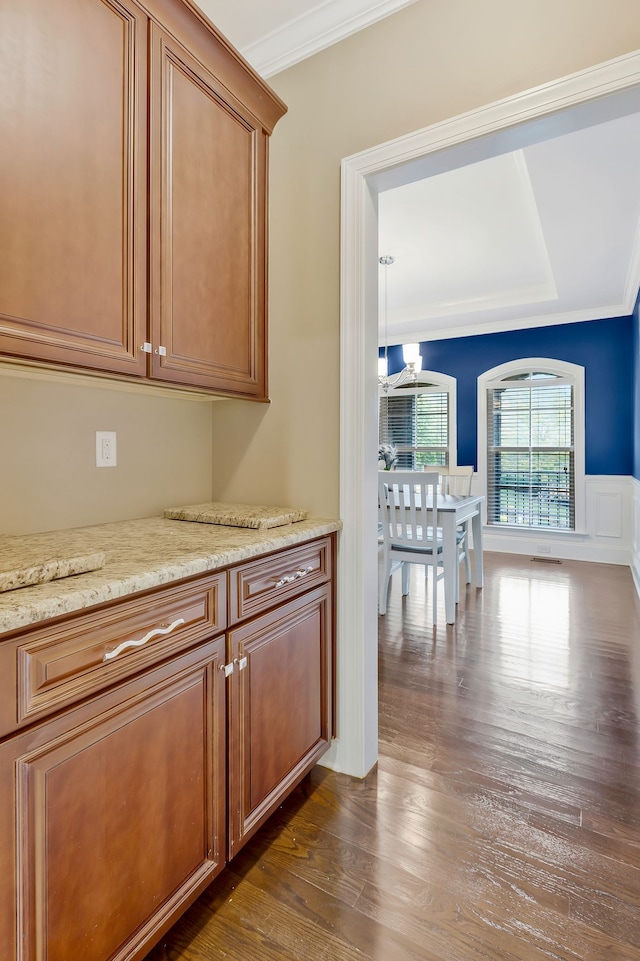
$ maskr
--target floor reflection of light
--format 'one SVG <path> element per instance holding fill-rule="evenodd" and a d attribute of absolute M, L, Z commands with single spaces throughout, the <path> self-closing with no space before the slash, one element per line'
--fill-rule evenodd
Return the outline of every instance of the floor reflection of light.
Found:
<path fill-rule="evenodd" d="M 504 577 L 500 580 L 498 596 L 500 622 L 504 625 L 504 633 L 509 635 L 509 653 L 501 667 L 505 674 L 524 683 L 553 683 L 565 687 L 569 686 L 569 646 L 570 600 L 569 585 L 560 579 L 544 580 L 513 577 Z"/>

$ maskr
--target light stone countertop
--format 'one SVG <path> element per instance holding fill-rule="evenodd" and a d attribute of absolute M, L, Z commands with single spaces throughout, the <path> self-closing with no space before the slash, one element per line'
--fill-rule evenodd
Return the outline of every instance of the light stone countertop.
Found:
<path fill-rule="evenodd" d="M 55 558 L 91 552 L 105 552 L 105 564 L 101 569 L 0 593 L 0 635 L 45 620 L 186 578 L 245 561 L 250 558 L 295 545 L 341 529 L 341 521 L 312 518 L 284 526 L 263 530 L 188 522 L 156 517 L 96 525 L 95 526 L 20 536 L 0 535 L 0 550 L 5 568 L 9 558 L 17 569 L 23 565 L 25 555 Z"/>

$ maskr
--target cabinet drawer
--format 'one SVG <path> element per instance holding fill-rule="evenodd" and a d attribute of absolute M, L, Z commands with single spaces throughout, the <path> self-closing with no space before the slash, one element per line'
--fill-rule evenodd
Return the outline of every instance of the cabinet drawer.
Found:
<path fill-rule="evenodd" d="M 229 573 L 229 624 L 236 623 L 263 611 L 306 590 L 326 582 L 331 576 L 331 538 L 322 538 L 234 568 Z"/>
<path fill-rule="evenodd" d="M 71 703 L 169 656 L 186 647 L 223 631 L 226 625 L 226 574 L 220 573 L 188 585 L 166 589 L 136 600 L 122 603 L 107 610 L 84 615 L 29 634 L 17 642 L 17 724 Z"/>

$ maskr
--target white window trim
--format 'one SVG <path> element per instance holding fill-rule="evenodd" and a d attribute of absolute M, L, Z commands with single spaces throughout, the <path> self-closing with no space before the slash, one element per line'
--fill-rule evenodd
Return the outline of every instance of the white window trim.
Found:
<path fill-rule="evenodd" d="M 550 358 L 531 357 L 522 358 L 499 365 L 486 371 L 478 377 L 478 419 L 477 423 L 478 467 L 477 490 L 484 495 L 483 510 L 483 523 L 487 526 L 487 389 L 506 376 L 526 372 L 535 368 L 571 381 L 574 388 L 574 439 L 575 529 L 571 531 L 556 531 L 545 528 L 545 535 L 586 534 L 585 428 L 585 368 L 579 365 Z M 524 536 L 530 535 L 539 539 L 540 531 L 523 527 L 516 528 Z"/>
<path fill-rule="evenodd" d="M 429 370 L 421 370 L 418 374 L 418 382 L 414 389 L 400 387 L 396 388 L 392 387 L 386 392 L 379 387 L 379 400 L 385 396 L 392 396 L 397 392 L 398 397 L 413 394 L 447 391 L 448 397 L 448 466 L 457 466 L 457 379 L 451 375 Z M 428 382 L 432 386 L 426 387 L 420 381 Z M 380 408 L 378 403 L 378 417 Z"/>

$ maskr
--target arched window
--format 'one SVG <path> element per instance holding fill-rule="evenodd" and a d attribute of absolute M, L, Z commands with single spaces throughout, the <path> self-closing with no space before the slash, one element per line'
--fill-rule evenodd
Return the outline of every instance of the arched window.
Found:
<path fill-rule="evenodd" d="M 584 531 L 584 367 L 546 358 L 527 358 L 496 367 L 479 377 L 478 411 L 479 473 L 486 483 L 486 519 L 488 525 L 564 531 Z"/>
<path fill-rule="evenodd" d="M 456 381 L 454 377 L 431 371 L 420 371 L 415 382 L 409 381 L 385 391 L 381 388 L 379 400 L 379 444 L 393 446 L 397 452 L 397 468 L 422 471 L 423 467 L 456 465 Z"/>

